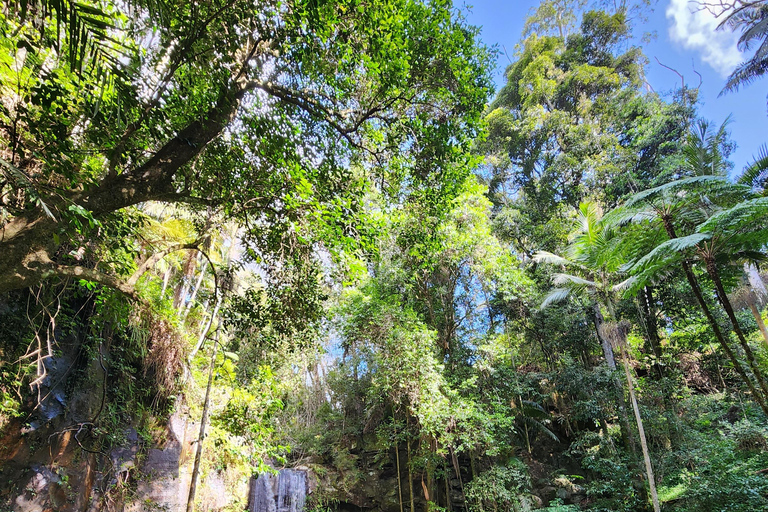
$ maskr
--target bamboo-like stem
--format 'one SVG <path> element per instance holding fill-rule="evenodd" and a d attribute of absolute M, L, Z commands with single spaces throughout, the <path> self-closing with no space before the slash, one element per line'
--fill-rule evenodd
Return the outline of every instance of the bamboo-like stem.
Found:
<path fill-rule="evenodd" d="M 202 455 L 202 451 L 209 411 L 210 401 L 210 397 L 215 369 L 215 365 L 218 348 L 218 330 L 212 352 L 208 379 L 206 391 L 196 452 L 186 509 L 187 512 L 194 512 L 194 503 L 198 478 Z"/>
<path fill-rule="evenodd" d="M 398 491 L 400 512 L 404 512 L 403 505 L 402 487 L 401 478 L 401 469 L 399 453 L 399 444 L 396 439 L 395 446 L 396 461 L 397 471 Z"/>

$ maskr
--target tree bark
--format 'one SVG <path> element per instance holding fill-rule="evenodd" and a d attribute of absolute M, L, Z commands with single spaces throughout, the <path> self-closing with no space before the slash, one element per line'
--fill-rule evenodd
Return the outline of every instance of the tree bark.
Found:
<path fill-rule="evenodd" d="M 750 308 L 753 315 L 760 331 L 762 334 L 764 343 L 768 348 L 768 330 L 762 318 L 762 316 L 754 301 L 750 302 Z"/>
<path fill-rule="evenodd" d="M 752 263 L 744 263 L 744 271 L 754 295 L 750 295 L 749 305 L 758 326 L 763 336 L 764 342 L 768 348 L 768 330 L 762 318 L 760 310 L 762 306 L 768 298 L 768 292 L 756 266 Z"/>
<path fill-rule="evenodd" d="M 401 469 L 399 451 L 399 443 L 395 442 L 395 450 L 397 471 L 398 493 L 399 500 L 399 504 L 400 512 L 404 512 L 403 507 L 402 485 L 401 480 Z"/>
<path fill-rule="evenodd" d="M 594 304 L 592 307 L 593 311 L 593 320 L 596 330 L 597 336 L 601 344 L 606 362 L 611 370 L 616 370 L 616 364 L 613 349 L 609 340 L 603 335 L 603 329 L 605 321 L 598 304 Z"/>
<path fill-rule="evenodd" d="M 408 476 L 410 496 L 410 512 L 415 512 L 415 500 L 413 484 L 411 453 L 410 440 L 406 438 L 407 454 L 407 462 Z"/>
<path fill-rule="evenodd" d="M 653 470 L 642 419 L 640 413 L 634 389 L 634 381 L 629 369 L 629 362 L 626 349 L 626 338 L 629 326 L 624 322 L 614 326 L 614 330 L 616 334 L 615 338 L 621 352 L 623 361 L 623 365 L 631 403 L 637 424 L 643 456 L 654 512 L 660 512 L 660 508 Z"/>
<path fill-rule="evenodd" d="M 602 347 L 605 358 L 609 368 L 614 372 L 617 368 L 613 348 L 610 339 L 606 336 L 605 331 L 606 324 L 603 316 L 600 310 L 600 306 L 597 303 L 593 305 L 593 319 L 597 335 Z M 623 398 L 623 389 L 619 377 L 614 377 L 614 384 L 621 397 L 618 404 L 619 422 L 621 433 L 622 444 L 634 453 L 636 452 L 636 448 Z"/>
<path fill-rule="evenodd" d="M 722 348 L 725 350 L 726 354 L 731 361 L 737 373 L 747 386 L 755 400 L 757 401 L 764 413 L 768 416 L 768 407 L 763 397 L 757 390 L 728 344 L 718 324 L 704 298 L 702 292 L 689 264 L 687 261 L 683 261 L 683 268 L 688 281 L 701 308 Z"/>

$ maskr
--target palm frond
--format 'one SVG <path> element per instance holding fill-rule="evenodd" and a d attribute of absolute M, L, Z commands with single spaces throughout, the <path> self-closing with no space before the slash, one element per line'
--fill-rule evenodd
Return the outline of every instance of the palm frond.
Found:
<path fill-rule="evenodd" d="M 729 209 L 717 213 L 713 215 L 703 223 L 698 226 L 697 232 L 702 233 L 718 233 L 727 236 L 738 233 L 748 231 L 758 230 L 765 227 L 768 216 L 768 197 L 761 197 L 741 202 Z"/>
<path fill-rule="evenodd" d="M 552 283 L 557 286 L 567 285 L 571 285 L 596 288 L 599 285 L 593 281 L 579 277 L 574 275 L 562 273 L 557 273 L 552 275 Z"/>
<path fill-rule="evenodd" d="M 562 302 L 568 298 L 571 294 L 571 290 L 567 288 L 553 288 L 549 293 L 544 299 L 540 305 L 539 309 L 543 310 L 547 308 L 553 304 Z"/>
<path fill-rule="evenodd" d="M 573 266 L 574 262 L 568 259 L 546 251 L 540 251 L 533 255 L 532 260 L 537 263 L 542 263 L 547 264 L 567 266 Z"/>
<path fill-rule="evenodd" d="M 730 92 L 738 91 L 740 87 L 748 85 L 760 78 L 768 72 L 768 59 L 764 60 L 756 61 L 749 60 L 742 63 L 731 73 L 727 79 L 726 83 L 719 95 L 720 96 Z"/>
<path fill-rule="evenodd" d="M 742 30 L 737 45 L 740 51 L 749 51 L 757 44 L 757 49 L 751 57 L 736 68 L 728 78 L 725 86 L 719 95 L 738 90 L 740 86 L 746 85 L 763 76 L 768 70 L 768 6 L 762 1 L 736 3 L 728 8 L 729 12 L 718 28 L 727 27 L 733 31 Z"/>
<path fill-rule="evenodd" d="M 0 169 L 18 189 L 23 189 L 44 212 L 50 219 L 57 220 L 53 213 L 43 200 L 41 196 L 28 176 L 23 171 L 4 159 L 0 158 Z"/>
<path fill-rule="evenodd" d="M 626 200 L 623 206 L 629 208 L 643 203 L 662 195 L 671 195 L 683 191 L 685 191 L 691 187 L 698 185 L 705 185 L 709 187 L 728 184 L 727 180 L 724 176 L 704 175 L 694 176 L 666 183 L 665 184 L 642 191 L 635 194 Z"/>
<path fill-rule="evenodd" d="M 547 411 L 538 403 L 534 401 L 528 400 L 522 400 L 522 410 L 526 416 L 541 419 L 547 418 L 549 415 Z"/>
<path fill-rule="evenodd" d="M 628 290 L 633 288 L 635 284 L 638 280 L 638 276 L 630 276 L 630 277 L 611 287 L 611 290 L 617 293 L 622 293 L 622 294 Z"/>
<path fill-rule="evenodd" d="M 86 0 L 11 0 L 10 7 L 16 10 L 22 23 L 33 17 L 37 23 L 49 23 L 56 37 L 53 46 L 67 62 L 72 73 L 81 78 L 86 75 L 92 78 L 104 88 L 112 86 L 116 79 L 125 82 L 129 81 L 119 60 L 124 57 L 129 57 L 136 51 L 119 37 L 123 30 L 116 22 L 117 13 L 105 11 L 100 4 Z M 45 30 L 40 30 L 41 40 L 44 36 Z"/>
<path fill-rule="evenodd" d="M 520 416 L 519 419 L 524 423 L 530 427 L 544 434 L 554 440 L 558 442 L 560 441 L 556 434 L 548 428 L 540 421 L 534 418 L 526 416 Z"/>
<path fill-rule="evenodd" d="M 619 206 L 604 216 L 603 221 L 607 228 L 611 229 L 626 226 L 630 224 L 636 224 L 648 220 L 653 220 L 658 218 L 658 213 L 652 210 L 641 208 L 629 208 L 625 206 Z"/>
<path fill-rule="evenodd" d="M 741 184 L 759 190 L 764 193 L 768 191 L 768 145 L 762 145 L 758 150 L 757 155 L 751 163 L 747 165 L 737 181 Z"/>

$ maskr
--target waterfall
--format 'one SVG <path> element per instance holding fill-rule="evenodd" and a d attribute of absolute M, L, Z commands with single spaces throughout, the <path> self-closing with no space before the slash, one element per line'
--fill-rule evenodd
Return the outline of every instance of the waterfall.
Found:
<path fill-rule="evenodd" d="M 277 475 L 267 474 L 262 474 L 257 478 L 252 480 L 249 496 L 249 512 L 304 512 L 307 489 L 307 476 L 306 471 L 284 469 L 279 471 Z"/>

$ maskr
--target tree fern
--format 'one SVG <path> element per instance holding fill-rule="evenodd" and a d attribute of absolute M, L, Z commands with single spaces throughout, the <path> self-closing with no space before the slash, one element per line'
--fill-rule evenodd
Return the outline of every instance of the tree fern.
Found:
<path fill-rule="evenodd" d="M 652 269 L 657 269 L 675 262 L 681 258 L 682 253 L 695 247 L 704 240 L 710 239 L 712 235 L 708 233 L 695 233 L 684 237 L 670 239 L 662 243 L 637 261 L 630 270 L 632 274 L 645 272 Z"/>

